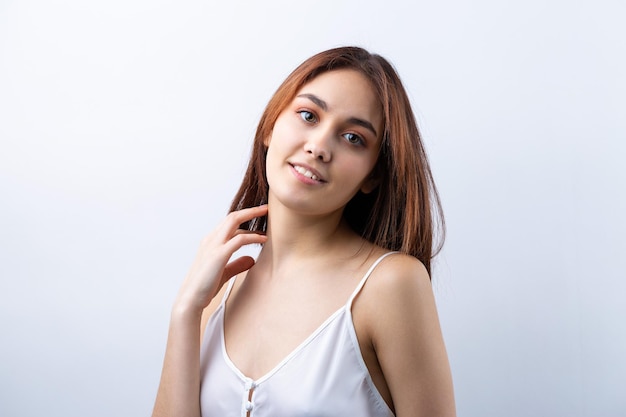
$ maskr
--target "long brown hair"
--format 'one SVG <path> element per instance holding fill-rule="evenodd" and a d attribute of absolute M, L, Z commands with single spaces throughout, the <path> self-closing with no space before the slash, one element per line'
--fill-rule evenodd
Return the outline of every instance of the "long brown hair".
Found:
<path fill-rule="evenodd" d="M 430 274 L 431 270 L 431 260 L 439 251 L 443 243 L 445 228 L 440 201 L 410 103 L 399 77 L 390 63 L 382 57 L 357 47 L 341 47 L 319 53 L 306 60 L 287 77 L 270 100 L 257 127 L 251 158 L 242 183 L 230 207 L 230 212 L 267 203 L 269 187 L 266 176 L 266 147 L 263 141 L 270 136 L 278 116 L 291 102 L 302 87 L 321 73 L 339 69 L 353 69 L 363 74 L 370 80 L 382 105 L 384 127 L 379 157 L 373 172 L 378 180 L 378 186 L 373 192 L 366 194 L 358 192 L 344 209 L 343 216 L 350 226 L 365 239 L 386 249 L 398 251 L 414 256 L 422 262 Z M 267 217 L 262 217 L 241 226 L 249 230 L 265 231 L 267 227 Z M 439 242 L 434 245 L 434 237 L 437 231 Z"/>

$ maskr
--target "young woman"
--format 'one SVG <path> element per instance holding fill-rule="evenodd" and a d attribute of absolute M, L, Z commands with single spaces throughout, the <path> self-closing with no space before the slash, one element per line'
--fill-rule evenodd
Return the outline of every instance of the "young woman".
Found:
<path fill-rule="evenodd" d="M 162 376 L 153 417 L 288 417 L 311 416 L 404 417 L 411 416 L 446 417 L 456 415 L 451 377 L 429 278 L 434 232 L 441 216 L 438 198 L 408 98 L 395 71 L 385 59 L 359 48 L 347 47 L 325 51 L 306 60 L 284 81 L 270 101 L 258 125 L 252 157 L 242 185 L 225 220 L 203 240 L 197 256 L 179 292 L 173 308 Z M 247 244 L 263 245 L 256 261 L 249 257 L 229 260 L 235 251 Z"/>

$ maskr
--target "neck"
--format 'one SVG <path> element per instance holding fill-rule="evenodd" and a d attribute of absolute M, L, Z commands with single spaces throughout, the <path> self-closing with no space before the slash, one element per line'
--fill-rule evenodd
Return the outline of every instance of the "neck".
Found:
<path fill-rule="evenodd" d="M 342 212 L 340 211 L 322 216 L 314 216 L 296 212 L 278 203 L 269 201 L 267 239 L 257 261 L 258 264 L 263 264 L 273 270 L 293 266 L 302 267 L 312 261 L 323 259 L 328 260 L 330 255 L 349 256 L 355 253 L 362 241 L 342 219 Z"/>

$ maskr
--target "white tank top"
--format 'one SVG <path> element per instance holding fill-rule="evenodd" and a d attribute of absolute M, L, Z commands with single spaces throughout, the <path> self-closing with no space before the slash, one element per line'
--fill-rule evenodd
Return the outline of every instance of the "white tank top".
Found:
<path fill-rule="evenodd" d="M 351 315 L 351 305 L 371 273 L 382 259 L 393 252 L 389 252 L 378 258 L 365 274 L 346 304 L 332 315 L 303 342 L 268 373 L 256 380 L 246 377 L 229 358 L 225 348 L 224 335 L 224 315 L 225 303 L 236 279 L 231 279 L 224 297 L 220 305 L 209 319 L 201 349 L 201 391 L 200 396 L 202 417 L 344 417 L 348 416 L 369 417 L 393 417 L 394 415 L 374 385 L 361 354 Z"/>

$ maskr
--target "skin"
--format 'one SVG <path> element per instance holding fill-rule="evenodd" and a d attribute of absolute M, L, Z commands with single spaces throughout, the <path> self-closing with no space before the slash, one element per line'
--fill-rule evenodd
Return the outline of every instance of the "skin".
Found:
<path fill-rule="evenodd" d="M 207 320 L 221 301 L 225 282 L 234 275 L 239 275 L 226 305 L 225 318 L 225 344 L 229 357 L 243 374 L 256 380 L 270 371 L 337 310 L 343 306 L 369 266 L 387 250 L 375 246 L 354 233 L 342 220 L 343 208 L 357 191 L 370 192 L 377 184 L 371 173 L 377 159 L 382 127 L 382 113 L 373 89 L 364 75 L 352 70 L 337 70 L 322 74 L 304 86 L 276 121 L 271 137 L 267 138 L 267 175 L 270 186 L 268 205 L 232 213 L 202 242 L 196 259 L 183 283 L 173 308 L 162 376 L 153 416 L 199 416 L 199 341 Z M 353 320 L 361 352 L 375 385 L 396 416 L 455 416 L 451 376 L 429 278 L 424 266 L 413 257 L 397 254 L 383 260 L 370 277 L 352 306 Z M 237 225 L 267 212 L 269 220 L 267 235 L 240 231 Z M 244 244 L 263 243 L 263 248 L 257 260 L 246 257 L 228 263 L 230 256 Z"/>

